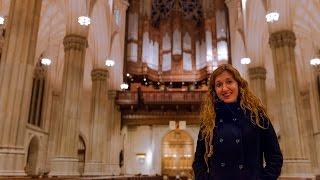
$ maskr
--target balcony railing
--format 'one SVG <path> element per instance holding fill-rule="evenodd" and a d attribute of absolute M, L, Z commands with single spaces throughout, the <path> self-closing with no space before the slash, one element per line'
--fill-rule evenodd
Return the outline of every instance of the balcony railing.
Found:
<path fill-rule="evenodd" d="M 121 106 L 122 105 L 133 105 L 141 103 L 146 105 L 151 104 L 200 104 L 202 100 L 202 98 L 205 93 L 204 91 L 190 91 L 186 92 L 182 91 L 175 91 L 143 92 L 138 92 L 122 91 L 117 93 L 116 103 Z"/>

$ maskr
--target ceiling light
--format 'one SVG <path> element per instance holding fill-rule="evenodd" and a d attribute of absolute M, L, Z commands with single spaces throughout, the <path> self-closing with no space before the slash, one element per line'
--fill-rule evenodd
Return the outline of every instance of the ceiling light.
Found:
<path fill-rule="evenodd" d="M 105 65 L 109 67 L 110 67 L 114 66 L 115 62 L 113 60 L 109 59 L 108 59 L 105 61 Z"/>
<path fill-rule="evenodd" d="M 146 78 L 144 78 L 143 81 L 146 81 Z"/>
<path fill-rule="evenodd" d="M 79 24 L 83 26 L 88 26 L 91 22 L 90 18 L 86 16 L 80 16 L 78 19 Z"/>
<path fill-rule="evenodd" d="M 41 64 L 46 65 L 44 66 L 49 66 L 51 64 L 51 60 L 48 58 L 42 58 L 41 60 Z"/>
<path fill-rule="evenodd" d="M 121 91 L 122 90 L 124 90 L 128 89 L 129 85 L 126 83 L 122 83 L 120 86 Z"/>
<path fill-rule="evenodd" d="M 243 58 L 241 58 L 241 64 L 250 64 L 251 63 L 251 59 L 247 57 Z"/>
<path fill-rule="evenodd" d="M 278 12 L 272 12 L 268 13 L 265 17 L 266 17 L 266 21 L 269 23 L 274 23 L 272 22 L 278 21 L 279 17 L 280 16 Z"/>
<path fill-rule="evenodd" d="M 0 16 L 0 25 L 3 25 L 4 23 L 4 19 L 5 21 L 4 17 Z"/>
<path fill-rule="evenodd" d="M 131 74 L 127 73 L 126 76 L 129 77 L 130 75 Z"/>

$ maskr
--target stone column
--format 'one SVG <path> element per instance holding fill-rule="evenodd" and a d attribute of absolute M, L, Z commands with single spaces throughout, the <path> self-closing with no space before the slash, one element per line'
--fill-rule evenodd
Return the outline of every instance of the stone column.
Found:
<path fill-rule="evenodd" d="M 77 149 L 79 133 L 80 107 L 81 89 L 82 89 L 83 79 L 85 52 L 87 45 L 87 38 L 82 36 L 73 34 L 65 35 L 64 42 L 63 40 L 65 55 L 64 60 L 65 60 L 63 72 L 62 84 L 61 103 L 61 114 L 59 124 L 58 126 L 57 149 L 55 157 L 52 162 L 51 175 L 79 175 L 78 168 Z"/>
<path fill-rule="evenodd" d="M 90 125 L 91 125 L 89 137 L 89 150 L 87 154 L 87 161 L 85 164 L 85 175 L 104 175 L 105 169 L 103 169 L 103 154 L 107 152 L 105 146 L 106 148 L 106 143 L 105 136 L 107 125 L 106 127 L 106 122 L 108 118 L 108 113 L 107 111 L 108 107 L 107 96 L 108 84 L 107 86 L 108 71 L 105 69 L 97 69 L 92 70 L 91 74 L 92 80 L 92 85 L 91 116 L 90 121 L 91 119 Z"/>
<path fill-rule="evenodd" d="M 53 90 L 52 93 L 51 109 L 50 116 L 49 139 L 48 137 L 48 148 L 46 164 L 46 169 L 50 169 L 50 166 L 51 160 L 54 156 L 56 151 L 57 137 L 59 132 L 58 131 L 58 127 L 60 119 L 59 118 L 59 112 L 61 112 L 60 103 L 60 92 L 56 90 Z"/>
<path fill-rule="evenodd" d="M 266 99 L 266 86 L 265 82 L 266 78 L 266 69 L 263 67 L 253 67 L 248 69 L 248 73 L 250 81 L 250 86 L 255 95 L 257 95 L 265 106 L 267 105 Z"/>
<path fill-rule="evenodd" d="M 28 117 L 30 99 L 31 95 L 33 73 L 35 54 L 41 7 L 41 0 L 32 0 L 28 1 L 12 0 L 10 6 L 8 21 L 1 62 L 0 63 L 0 175 L 25 175 L 24 167 L 25 163 L 25 146 L 26 125 Z"/>
<path fill-rule="evenodd" d="M 313 126 L 314 145 L 316 150 L 316 167 L 314 171 L 317 176 L 317 178 L 320 178 L 320 83 L 320 65 L 314 67 L 314 70 L 311 83 L 310 94 L 310 98 L 309 100 L 311 105 L 310 106 L 311 116 L 313 120 L 312 122 Z"/>
<path fill-rule="evenodd" d="M 310 162 L 303 151 L 303 143 L 300 134 L 299 113 L 298 109 L 300 108 L 299 103 L 299 94 L 294 49 L 296 40 L 294 32 L 287 30 L 274 32 L 270 36 L 269 43 L 272 50 L 273 60 L 275 75 L 276 86 L 278 97 L 274 97 L 280 100 L 280 126 L 281 146 L 284 157 L 284 165 L 282 171 L 282 176 L 310 173 L 311 168 L 310 166 Z"/>
<path fill-rule="evenodd" d="M 116 90 L 109 90 L 108 94 L 109 102 L 110 115 L 108 121 L 108 125 L 110 125 L 111 126 L 107 126 L 110 131 L 110 141 L 112 142 L 112 146 L 111 143 L 107 150 L 109 153 L 109 165 L 110 171 L 112 175 L 120 175 L 119 159 L 121 136 L 120 131 L 121 133 L 121 114 L 118 108 L 115 104 L 115 100 L 117 92 Z"/>

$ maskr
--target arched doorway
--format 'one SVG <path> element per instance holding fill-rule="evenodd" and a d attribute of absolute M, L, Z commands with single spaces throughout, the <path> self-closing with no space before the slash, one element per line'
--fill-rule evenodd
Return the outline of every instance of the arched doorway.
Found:
<path fill-rule="evenodd" d="M 27 159 L 25 169 L 26 174 L 30 176 L 38 175 L 37 174 L 37 164 L 39 149 L 39 142 L 38 138 L 34 137 L 30 141 L 27 154 Z"/>
<path fill-rule="evenodd" d="M 193 148 L 193 140 L 191 136 L 186 132 L 182 130 L 177 129 L 172 131 L 171 131 L 163 138 L 162 149 L 162 174 L 170 177 L 174 177 L 174 178 L 178 176 L 181 178 L 192 178 L 192 174 Z"/>
<path fill-rule="evenodd" d="M 80 136 L 79 135 L 78 146 L 78 161 L 79 169 L 79 173 L 81 176 L 84 172 L 85 158 L 86 148 L 85 143 L 82 137 Z"/>

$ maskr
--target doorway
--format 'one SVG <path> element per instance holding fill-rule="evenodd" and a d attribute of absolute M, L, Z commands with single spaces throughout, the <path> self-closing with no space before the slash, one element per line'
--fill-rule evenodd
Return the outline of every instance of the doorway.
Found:
<path fill-rule="evenodd" d="M 168 176 L 169 179 L 174 178 L 187 179 L 192 178 L 192 174 L 193 148 L 193 140 L 191 136 L 187 132 L 182 130 L 177 129 L 172 131 L 171 131 L 166 135 L 164 136 L 162 146 L 162 174 Z"/>

